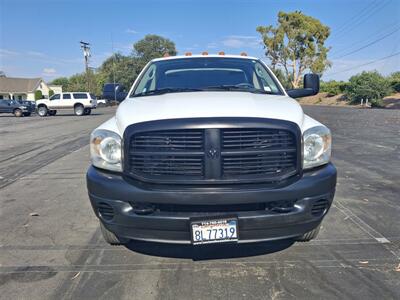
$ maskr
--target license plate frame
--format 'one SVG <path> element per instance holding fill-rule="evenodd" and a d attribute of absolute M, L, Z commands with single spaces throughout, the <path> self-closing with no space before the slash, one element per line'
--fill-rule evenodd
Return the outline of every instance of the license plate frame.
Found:
<path fill-rule="evenodd" d="M 235 216 L 220 216 L 222 217 L 204 218 L 198 218 L 190 220 L 190 225 L 191 241 L 192 245 L 216 244 L 217 243 L 237 243 L 239 239 L 239 231 L 238 218 Z M 196 235 L 196 231 L 200 230 L 203 234 L 200 239 L 198 239 L 199 235 Z M 231 237 L 232 232 L 229 229 L 234 228 L 234 233 Z M 209 230 L 211 230 L 211 234 L 216 236 L 208 236 L 204 236 L 210 234 Z M 223 231 L 222 234 L 223 237 L 221 237 L 221 230 Z M 217 231 L 215 234 L 215 229 Z"/>

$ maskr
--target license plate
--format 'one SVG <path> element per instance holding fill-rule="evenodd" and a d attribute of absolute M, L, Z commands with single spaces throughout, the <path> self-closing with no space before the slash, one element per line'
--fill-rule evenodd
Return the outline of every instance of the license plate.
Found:
<path fill-rule="evenodd" d="M 201 244 L 216 243 L 227 242 L 231 242 L 238 241 L 238 221 L 234 218 L 229 219 L 224 219 L 204 220 L 191 222 L 191 228 L 192 244 L 196 245 Z"/>

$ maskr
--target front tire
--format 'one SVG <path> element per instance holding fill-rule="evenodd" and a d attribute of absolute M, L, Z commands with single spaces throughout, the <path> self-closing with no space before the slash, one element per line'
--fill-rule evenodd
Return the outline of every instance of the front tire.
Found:
<path fill-rule="evenodd" d="M 23 113 L 21 109 L 15 109 L 14 112 L 13 111 L 15 117 L 22 117 L 23 115 Z"/>
<path fill-rule="evenodd" d="M 316 238 L 319 233 L 321 226 L 322 225 L 318 225 L 316 228 L 304 234 L 296 239 L 296 241 L 303 242 L 308 242 Z"/>
<path fill-rule="evenodd" d="M 74 112 L 76 116 L 80 116 L 84 115 L 84 111 L 85 111 L 83 106 L 81 105 L 76 105 L 74 108 Z"/>
<path fill-rule="evenodd" d="M 85 108 L 84 111 L 84 115 L 90 115 L 91 113 L 91 109 L 89 108 Z"/>
<path fill-rule="evenodd" d="M 104 226 L 102 222 L 100 222 L 100 227 L 104 240 L 108 243 L 112 245 L 120 245 L 127 244 L 129 241 L 129 239 L 118 237 Z"/>
<path fill-rule="evenodd" d="M 38 115 L 42 117 L 43 117 L 47 116 L 48 112 L 48 110 L 46 106 L 40 106 L 38 109 Z"/>

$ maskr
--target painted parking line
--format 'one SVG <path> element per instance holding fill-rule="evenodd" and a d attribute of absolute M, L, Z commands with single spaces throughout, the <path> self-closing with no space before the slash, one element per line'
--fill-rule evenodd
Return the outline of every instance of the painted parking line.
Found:
<path fill-rule="evenodd" d="M 341 212 L 350 220 L 362 230 L 378 242 L 384 244 L 392 243 L 388 240 L 388 239 L 357 216 L 349 209 L 343 205 L 340 201 L 336 200 L 335 201 L 333 205 L 333 206 L 339 210 Z"/>

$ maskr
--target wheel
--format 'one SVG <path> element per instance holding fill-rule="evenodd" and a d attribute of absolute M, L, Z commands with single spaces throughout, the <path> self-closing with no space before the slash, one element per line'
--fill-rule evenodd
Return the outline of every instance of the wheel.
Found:
<path fill-rule="evenodd" d="M 18 109 L 15 109 L 13 113 L 14 113 L 15 117 L 19 117 L 23 116 L 23 114 L 22 110 L 17 108 Z"/>
<path fill-rule="evenodd" d="M 118 237 L 104 226 L 102 222 L 100 222 L 100 227 L 104 240 L 108 243 L 112 245 L 118 245 L 127 244 L 129 241 L 129 239 Z"/>
<path fill-rule="evenodd" d="M 91 109 L 89 108 L 85 108 L 84 111 L 84 115 L 90 115 L 91 113 Z"/>
<path fill-rule="evenodd" d="M 27 112 L 22 115 L 26 116 L 30 116 L 32 114 L 29 112 Z"/>
<path fill-rule="evenodd" d="M 47 113 L 51 116 L 55 116 L 57 112 L 57 110 L 51 110 Z"/>
<path fill-rule="evenodd" d="M 81 105 L 77 105 L 74 107 L 74 111 L 75 115 L 80 116 L 84 115 L 84 107 Z"/>
<path fill-rule="evenodd" d="M 38 108 L 38 112 L 39 116 L 43 117 L 47 116 L 48 110 L 46 106 L 41 106 Z"/>
<path fill-rule="evenodd" d="M 297 241 L 302 242 L 307 242 L 312 240 L 316 238 L 320 230 L 321 225 L 319 225 L 316 228 L 304 234 L 296 239 Z"/>

